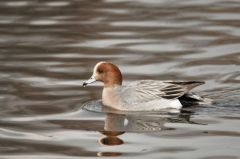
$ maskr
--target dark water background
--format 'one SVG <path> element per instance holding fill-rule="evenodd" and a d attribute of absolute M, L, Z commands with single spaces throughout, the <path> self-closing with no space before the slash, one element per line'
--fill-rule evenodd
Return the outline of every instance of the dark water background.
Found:
<path fill-rule="evenodd" d="M 176 158 L 193 159 L 235 159 L 240 158 L 240 26 L 240 0 L 234 0 L 71 0 L 0 0 L 0 7 L 0 150 L 0 158 L 27 158 L 31 159 L 44 158 L 94 158 L 98 156 L 120 156 L 124 158 L 135 158 L 172 159 Z M 206 84 L 196 89 L 198 93 L 214 99 L 215 104 L 208 106 L 187 109 L 178 114 L 143 113 L 139 114 L 122 114 L 104 113 L 92 111 L 81 109 L 84 103 L 101 98 L 101 85 L 82 88 L 81 83 L 90 77 L 93 66 L 100 60 L 115 62 L 123 72 L 125 83 L 138 79 L 179 80 L 204 80 Z"/>

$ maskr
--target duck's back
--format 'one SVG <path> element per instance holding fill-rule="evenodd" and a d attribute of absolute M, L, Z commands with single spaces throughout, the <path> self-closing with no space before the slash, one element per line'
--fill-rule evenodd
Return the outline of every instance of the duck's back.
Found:
<path fill-rule="evenodd" d="M 178 98 L 183 96 L 185 94 L 191 89 L 200 84 L 200 82 L 183 82 L 179 81 L 175 82 L 171 81 L 144 80 L 136 81 L 132 82 L 125 86 L 117 86 L 113 88 L 108 88 L 103 91 L 103 96 L 105 93 L 105 97 L 103 97 L 104 104 L 106 104 L 117 109 L 126 110 L 134 110 L 138 111 L 145 110 L 154 110 L 158 109 L 171 108 L 179 109 L 183 106 L 178 99 Z"/>

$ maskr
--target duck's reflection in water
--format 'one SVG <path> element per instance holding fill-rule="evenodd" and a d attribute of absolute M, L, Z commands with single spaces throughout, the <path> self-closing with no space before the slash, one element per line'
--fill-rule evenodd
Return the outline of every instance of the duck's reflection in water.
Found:
<path fill-rule="evenodd" d="M 106 116 L 103 130 L 99 131 L 104 137 L 103 137 L 99 140 L 101 144 L 110 146 L 123 144 L 125 142 L 118 136 L 120 136 L 126 132 L 153 132 L 165 130 L 171 130 L 174 128 L 169 128 L 164 126 L 165 123 L 170 120 L 167 117 L 154 115 L 156 116 L 149 115 L 137 114 L 121 114 L 107 113 Z"/>
<path fill-rule="evenodd" d="M 107 113 L 106 116 L 105 120 L 104 129 L 102 131 L 98 131 L 105 136 L 99 140 L 100 143 L 104 145 L 112 146 L 116 145 L 120 145 L 124 143 L 123 140 L 118 137 L 119 136 L 125 133 L 123 130 L 124 130 L 124 119 L 125 121 L 124 115 L 113 114 L 111 113 Z"/>
<path fill-rule="evenodd" d="M 123 112 L 112 109 L 104 106 L 99 103 L 89 104 L 84 108 L 88 111 L 93 112 L 104 113 L 106 114 L 103 126 L 98 130 L 101 136 L 99 140 L 100 144 L 108 146 L 115 146 L 124 144 L 124 134 L 129 133 L 146 133 L 166 131 L 173 131 L 175 130 L 174 126 L 170 128 L 168 123 L 184 123 L 199 124 L 191 122 L 191 117 L 192 113 L 191 109 L 186 110 L 182 110 L 181 112 L 172 111 L 144 112 Z M 104 151 L 102 152 L 98 152 L 97 156 L 118 156 L 122 155 L 122 152 L 114 152 Z"/>
<path fill-rule="evenodd" d="M 124 143 L 122 139 L 121 139 L 117 137 L 125 132 L 110 131 L 101 131 L 99 132 L 105 136 L 99 140 L 100 143 L 104 145 L 112 146 L 116 145 L 120 145 Z"/>
<path fill-rule="evenodd" d="M 97 155 L 99 157 L 110 157 L 121 156 L 122 154 L 123 153 L 115 152 L 98 152 Z"/>
<path fill-rule="evenodd" d="M 125 133 L 124 129 L 124 125 L 125 115 L 121 115 L 117 114 L 107 113 L 106 115 L 105 122 L 103 130 L 99 131 L 103 137 L 100 138 L 99 143 L 104 145 L 111 146 L 122 145 L 124 142 L 119 136 Z M 119 152 L 100 152 L 96 155 L 99 156 L 120 156 L 123 154 Z"/>
<path fill-rule="evenodd" d="M 99 131 L 101 135 L 101 138 L 99 139 L 99 143 L 103 145 L 112 146 L 120 145 L 124 144 L 124 140 L 120 136 L 127 132 L 147 132 L 160 131 L 168 128 L 164 127 L 164 123 L 167 121 L 166 118 L 162 117 L 157 117 L 145 116 L 141 114 L 131 114 L 126 115 L 122 114 L 107 113 L 106 116 L 103 130 Z M 123 154 L 120 152 L 98 152 L 97 156 L 119 156 Z"/>

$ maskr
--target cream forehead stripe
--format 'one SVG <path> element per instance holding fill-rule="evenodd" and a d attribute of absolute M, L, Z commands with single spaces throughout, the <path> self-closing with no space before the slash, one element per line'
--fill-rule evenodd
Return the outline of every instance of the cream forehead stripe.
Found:
<path fill-rule="evenodd" d="M 93 74 L 95 74 L 97 70 L 97 68 L 102 64 L 107 62 L 100 62 L 96 64 L 93 70 Z"/>

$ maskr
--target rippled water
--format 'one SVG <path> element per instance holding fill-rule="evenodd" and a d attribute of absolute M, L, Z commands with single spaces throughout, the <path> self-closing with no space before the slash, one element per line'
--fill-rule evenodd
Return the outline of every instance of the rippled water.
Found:
<path fill-rule="evenodd" d="M 1 0 L 0 7 L 0 99 L 1 106 L 0 114 L 0 158 L 81 158 L 103 156 L 120 156 L 124 158 L 184 158 L 213 159 L 217 158 L 232 159 L 239 158 L 240 154 L 240 65 L 240 1 L 236 0 L 94 0 Z M 92 69 L 95 63 L 102 60 L 111 61 L 117 64 L 123 72 L 125 83 L 138 79 L 179 80 L 203 80 L 207 83 L 194 91 L 215 100 L 214 105 L 186 108 L 180 113 L 139 113 L 129 114 L 109 112 L 98 112 L 99 106 L 94 109 L 82 109 L 84 103 L 101 98 L 101 89 L 100 85 L 83 88 L 81 83 L 90 77 Z"/>

